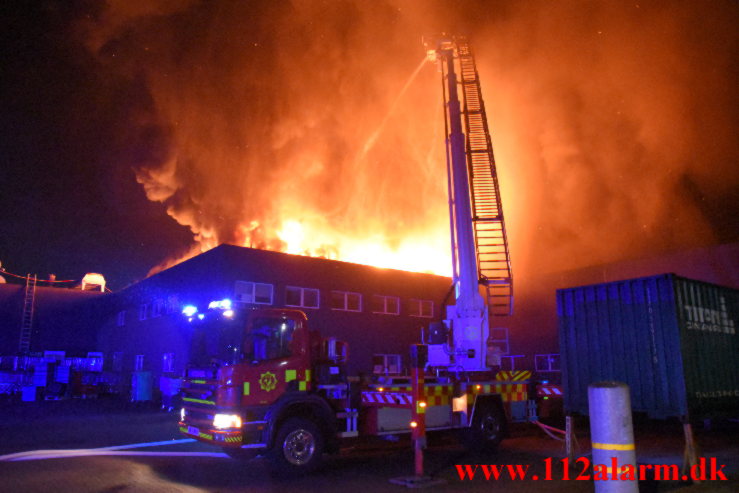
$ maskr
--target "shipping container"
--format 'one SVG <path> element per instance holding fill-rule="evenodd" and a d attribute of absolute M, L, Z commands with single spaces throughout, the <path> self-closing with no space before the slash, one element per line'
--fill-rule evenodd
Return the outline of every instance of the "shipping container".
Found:
<path fill-rule="evenodd" d="M 653 418 L 679 417 L 689 419 L 739 416 L 739 342 L 736 332 L 739 319 L 739 290 L 728 288 L 667 274 L 656 276 L 557 290 L 557 305 L 566 413 L 588 413 L 587 388 L 594 382 L 612 380 L 629 384 L 633 411 L 646 413 Z"/>

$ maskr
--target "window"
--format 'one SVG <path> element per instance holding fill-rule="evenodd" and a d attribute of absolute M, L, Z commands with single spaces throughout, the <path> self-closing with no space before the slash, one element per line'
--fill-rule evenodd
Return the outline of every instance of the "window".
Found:
<path fill-rule="evenodd" d="M 535 367 L 537 372 L 560 372 L 560 355 L 557 353 L 550 354 L 539 354 L 535 355 Z"/>
<path fill-rule="evenodd" d="M 151 310 L 151 316 L 152 318 L 161 316 L 163 311 L 164 304 L 164 300 L 160 299 L 156 299 L 152 305 Z"/>
<path fill-rule="evenodd" d="M 372 313 L 394 315 L 399 315 L 399 298 L 397 297 L 380 295 L 373 295 L 372 300 Z"/>
<path fill-rule="evenodd" d="M 121 352 L 114 352 L 112 355 L 112 367 L 113 371 L 119 372 L 123 370 L 123 353 Z"/>
<path fill-rule="evenodd" d="M 340 291 L 332 291 L 332 309 L 336 310 L 357 312 L 361 312 L 362 308 L 362 299 L 361 294 L 357 293 Z"/>
<path fill-rule="evenodd" d="M 373 357 L 373 373 L 376 375 L 400 375 L 402 371 L 401 356 L 396 354 L 375 354 Z"/>
<path fill-rule="evenodd" d="M 135 356 L 134 365 L 134 371 L 142 371 L 144 368 L 144 355 L 137 355 Z"/>
<path fill-rule="evenodd" d="M 163 353 L 162 358 L 162 371 L 166 373 L 173 372 L 174 370 L 174 353 Z"/>
<path fill-rule="evenodd" d="M 234 291 L 236 301 L 244 303 L 273 305 L 273 285 L 271 284 L 240 281 L 236 281 Z"/>
<path fill-rule="evenodd" d="M 516 360 L 524 357 L 524 355 L 505 355 L 500 358 L 502 363 L 501 368 L 502 370 L 511 371 L 516 371 Z"/>
<path fill-rule="evenodd" d="M 140 307 L 139 316 L 139 320 L 142 321 L 146 320 L 148 316 L 148 305 L 143 303 Z"/>
<path fill-rule="evenodd" d="M 177 312 L 178 304 L 179 304 L 177 296 L 172 295 L 168 297 L 166 305 L 166 312 L 167 314 L 171 314 Z"/>
<path fill-rule="evenodd" d="M 121 310 L 123 311 L 118 312 L 117 319 L 117 326 L 120 327 L 125 326 L 126 314 L 126 310 Z"/>
<path fill-rule="evenodd" d="M 491 328 L 489 333 L 488 344 L 490 346 L 496 346 L 500 348 L 502 354 L 509 354 L 509 337 L 507 328 Z"/>
<path fill-rule="evenodd" d="M 425 300 L 411 299 L 409 303 L 409 315 L 415 317 L 419 317 L 432 318 L 434 313 L 434 306 L 433 301 Z"/>
<path fill-rule="evenodd" d="M 319 290 L 315 289 L 295 287 L 288 286 L 286 289 L 286 298 L 285 305 L 288 306 L 306 308 L 319 308 Z"/>

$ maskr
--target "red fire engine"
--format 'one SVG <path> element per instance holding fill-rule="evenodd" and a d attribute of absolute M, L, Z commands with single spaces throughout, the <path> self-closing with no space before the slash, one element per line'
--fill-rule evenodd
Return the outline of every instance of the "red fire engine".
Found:
<path fill-rule="evenodd" d="M 304 312 L 284 309 L 257 309 L 238 312 L 231 310 L 207 313 L 206 318 L 195 326 L 193 351 L 194 365 L 187 369 L 179 431 L 199 440 L 220 446 L 232 456 L 248 456 L 249 452 L 263 454 L 285 472 L 307 472 L 317 466 L 324 452 L 337 452 L 342 440 L 366 436 L 391 435 L 412 431 L 412 408 L 416 405 L 425 410 L 427 430 L 464 429 L 471 444 L 494 449 L 506 432 L 505 400 L 526 398 L 526 385 L 522 383 L 460 380 L 452 377 L 426 378 L 421 399 L 414 399 L 409 377 L 394 377 L 379 381 L 366 381 L 346 375 L 347 348 L 345 344 L 332 338 L 322 338 L 318 331 L 311 329 Z"/>

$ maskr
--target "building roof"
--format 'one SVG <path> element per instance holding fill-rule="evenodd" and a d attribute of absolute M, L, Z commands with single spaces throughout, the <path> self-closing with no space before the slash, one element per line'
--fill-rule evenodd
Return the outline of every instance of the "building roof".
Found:
<path fill-rule="evenodd" d="M 378 294 L 397 295 L 409 291 L 423 291 L 425 286 L 434 286 L 437 291 L 440 286 L 451 286 L 451 279 L 443 276 L 389 269 L 321 258 L 311 257 L 250 248 L 227 244 L 219 246 L 127 287 L 118 293 L 125 297 L 139 297 L 143 294 L 149 297 L 165 297 L 175 289 L 179 294 L 191 295 L 194 300 L 203 297 L 205 292 L 212 299 L 231 296 L 235 280 L 262 282 L 289 281 L 292 286 L 313 287 L 331 285 L 332 289 L 354 291 L 361 287 L 375 290 Z"/>
<path fill-rule="evenodd" d="M 337 270 L 347 273 L 373 271 L 384 274 L 388 277 L 427 279 L 431 278 L 446 279 L 450 278 L 429 273 L 420 273 L 387 268 L 383 268 L 361 264 L 323 258 L 291 254 L 267 250 L 263 250 L 228 244 L 222 244 L 214 248 L 157 274 L 151 277 L 156 277 L 163 274 L 187 270 L 191 271 L 194 267 L 202 265 L 217 266 L 221 267 L 235 263 L 248 262 L 265 263 L 284 262 L 296 265 Z"/>

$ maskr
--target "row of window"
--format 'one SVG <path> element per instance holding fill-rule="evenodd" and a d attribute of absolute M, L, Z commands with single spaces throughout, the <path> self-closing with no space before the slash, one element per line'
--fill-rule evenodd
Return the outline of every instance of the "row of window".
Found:
<path fill-rule="evenodd" d="M 247 304 L 274 305 L 274 288 L 273 284 L 240 281 L 236 281 L 234 293 L 236 301 Z M 318 309 L 321 303 L 319 289 L 290 286 L 286 286 L 285 291 L 285 306 L 297 308 Z M 170 296 L 167 300 L 157 299 L 150 303 L 144 303 L 139 306 L 138 320 L 142 321 L 177 312 L 179 307 L 177 296 Z M 364 311 L 363 295 L 355 292 L 332 290 L 330 304 L 331 309 L 339 311 L 356 312 Z M 395 296 L 371 295 L 369 312 L 376 314 L 391 315 L 400 315 L 401 309 L 400 297 Z M 410 299 L 406 305 L 407 315 L 414 317 L 432 318 L 434 314 L 434 304 L 432 300 Z M 125 326 L 127 313 L 125 309 L 118 313 L 117 320 L 117 327 Z"/>
<path fill-rule="evenodd" d="M 174 371 L 174 353 L 162 353 L 162 372 L 167 373 Z M 113 371 L 124 371 L 123 352 L 114 352 L 112 355 L 112 367 Z M 139 354 L 134 356 L 133 367 L 133 371 L 141 371 L 145 369 L 144 362 L 144 354 Z"/>
<path fill-rule="evenodd" d="M 152 303 L 142 303 L 139 307 L 139 320 L 143 321 L 152 318 L 156 318 L 166 314 L 176 313 L 179 307 L 179 303 L 176 296 L 170 296 L 167 300 L 157 299 Z M 122 328 L 126 323 L 126 310 L 122 310 L 118 313 L 117 326 Z"/>
<path fill-rule="evenodd" d="M 150 303 L 144 303 L 139 306 L 138 317 L 138 321 L 144 321 L 150 318 L 156 318 L 166 314 L 170 314 L 178 312 L 179 306 L 179 302 L 177 296 L 170 296 L 167 300 L 161 299 L 157 299 Z M 127 311 L 123 310 L 118 312 L 117 319 L 117 327 L 125 326 Z"/>
<path fill-rule="evenodd" d="M 235 299 L 243 303 L 271 305 L 274 303 L 274 288 L 272 284 L 241 281 L 237 281 L 235 285 Z M 318 309 L 320 305 L 320 293 L 319 289 L 291 286 L 286 286 L 285 291 L 285 306 L 299 308 Z M 331 294 L 330 305 L 333 310 L 355 312 L 363 312 L 363 294 L 353 292 L 332 290 Z M 370 302 L 370 311 L 377 314 L 400 315 L 400 298 L 395 296 L 372 295 Z M 432 300 L 410 299 L 407 305 L 408 316 L 432 318 L 434 313 L 434 304 Z"/>

